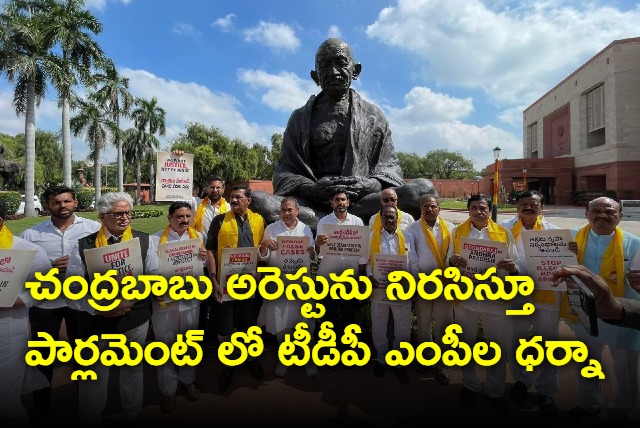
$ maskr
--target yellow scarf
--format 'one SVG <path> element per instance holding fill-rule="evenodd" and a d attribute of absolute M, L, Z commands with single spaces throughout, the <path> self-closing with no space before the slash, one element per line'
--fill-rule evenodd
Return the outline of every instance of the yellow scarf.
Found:
<path fill-rule="evenodd" d="M 160 244 L 163 244 L 167 242 L 170 231 L 171 230 L 170 225 L 167 225 L 164 229 L 162 235 L 160 239 Z M 197 232 L 193 227 L 189 227 L 187 231 L 190 239 L 200 239 L 200 237 Z M 202 247 L 202 242 L 201 245 Z"/>
<path fill-rule="evenodd" d="M 0 228 L 0 249 L 11 249 L 13 245 L 13 235 L 12 233 L 7 226 L 3 224 Z"/>
<path fill-rule="evenodd" d="M 377 230 L 382 228 L 381 216 L 381 212 L 378 212 L 374 217 L 373 223 L 371 226 L 371 230 Z M 399 228 L 401 221 L 401 219 L 402 215 L 400 210 L 396 208 L 397 214 L 397 224 Z"/>
<path fill-rule="evenodd" d="M 623 246 L 623 230 L 616 226 L 613 238 L 604 253 L 600 265 L 600 269 L 599 276 L 603 278 L 614 296 L 619 297 L 624 296 L 624 282 L 625 278 Z M 590 230 L 590 225 L 587 224 L 578 231 L 575 237 L 575 241 L 578 246 L 578 263 L 582 264 Z M 561 315 L 567 318 L 576 319 L 569 307 L 567 298 L 562 301 Z"/>
<path fill-rule="evenodd" d="M 517 222 L 514 224 L 510 230 L 512 233 L 515 242 L 517 242 L 523 228 L 523 224 L 521 218 L 519 218 Z M 542 222 L 543 216 L 539 215 L 537 218 L 532 230 L 543 230 Z"/>
<path fill-rule="evenodd" d="M 201 202 L 198 207 L 194 216 L 194 224 L 193 228 L 198 231 L 207 233 L 209 231 L 204 231 L 204 219 L 206 208 L 209 203 L 209 198 L 205 197 Z M 227 212 L 227 205 L 225 199 L 221 197 L 218 214 L 222 214 Z"/>
<path fill-rule="evenodd" d="M 550 290 L 534 290 L 532 297 L 533 301 L 539 303 L 552 305 L 555 301 L 555 292 Z M 523 223 L 520 217 L 517 222 L 512 226 L 511 231 L 515 241 L 517 242 L 520 236 L 523 229 Z M 544 230 L 542 223 L 543 216 L 539 215 L 537 218 L 532 230 Z"/>
<path fill-rule="evenodd" d="M 218 235 L 217 266 L 217 272 L 219 273 L 221 269 L 222 252 L 224 248 L 233 248 L 237 247 L 238 241 L 238 227 L 234 212 L 232 211 L 228 211 L 225 216 Z M 250 210 L 247 210 L 247 217 L 253 236 L 253 245 L 256 246 L 261 242 L 264 232 L 264 220 L 261 215 L 254 213 Z"/>
<path fill-rule="evenodd" d="M 438 245 L 436 238 L 431 230 L 423 219 L 420 219 L 421 227 L 432 254 L 433 254 L 438 267 L 443 270 L 446 268 L 446 255 L 447 255 L 450 242 L 450 232 L 444 220 L 438 216 L 437 220 L 442 234 L 442 246 Z"/>
<path fill-rule="evenodd" d="M 100 229 L 96 238 L 95 245 L 97 247 L 103 247 L 108 245 L 108 243 L 105 232 L 106 232 L 106 226 L 103 224 Z M 129 225 L 125 230 L 122 236 L 121 241 L 126 241 L 132 239 L 132 235 L 131 226 Z"/>
<path fill-rule="evenodd" d="M 374 232 L 370 244 L 370 258 L 369 262 L 373 270 L 374 262 L 374 255 L 381 252 L 381 237 L 383 228 L 379 227 L 378 229 L 374 229 Z M 404 235 L 399 227 L 396 228 L 396 233 L 398 237 L 398 255 L 406 255 L 405 242 Z"/>
<path fill-rule="evenodd" d="M 497 224 L 490 219 L 489 218 L 487 226 L 489 239 L 493 241 L 502 242 L 508 245 L 509 243 L 507 231 L 505 228 Z M 455 254 L 460 254 L 461 242 L 461 238 L 469 235 L 472 225 L 471 219 L 467 219 L 465 222 L 457 226 L 454 232 L 454 246 Z"/>

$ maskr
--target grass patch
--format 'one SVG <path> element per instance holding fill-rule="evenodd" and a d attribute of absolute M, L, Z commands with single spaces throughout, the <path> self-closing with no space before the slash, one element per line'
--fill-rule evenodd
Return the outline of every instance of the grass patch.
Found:
<path fill-rule="evenodd" d="M 146 233 L 153 234 L 164 228 L 168 223 L 167 217 L 169 204 L 161 205 L 150 205 L 148 209 L 161 210 L 165 213 L 161 216 L 157 217 L 132 219 L 132 228 Z M 17 236 L 25 230 L 48 219 L 48 216 L 37 216 L 24 218 L 17 220 L 12 220 L 8 219 L 5 224 L 13 234 Z M 94 211 L 92 212 L 76 212 L 77 216 L 98 221 L 98 213 Z M 140 210 L 145 209 L 140 207 L 134 207 L 134 210 Z"/>
<path fill-rule="evenodd" d="M 465 199 L 463 200 L 451 198 L 446 199 L 441 199 L 440 203 L 440 207 L 443 209 L 467 210 L 467 200 Z M 515 205 L 507 204 L 499 204 L 498 207 L 499 211 L 504 212 L 517 212 L 517 209 Z"/>

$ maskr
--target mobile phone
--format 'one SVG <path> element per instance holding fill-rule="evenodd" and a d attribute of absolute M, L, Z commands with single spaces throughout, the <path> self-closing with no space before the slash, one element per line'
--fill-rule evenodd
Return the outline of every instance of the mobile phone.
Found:
<path fill-rule="evenodd" d="M 593 294 L 583 282 L 579 278 L 574 275 L 569 275 L 565 280 L 567 287 L 567 293 L 570 307 L 590 336 L 598 336 L 598 326 L 595 303 L 595 298 Z"/>

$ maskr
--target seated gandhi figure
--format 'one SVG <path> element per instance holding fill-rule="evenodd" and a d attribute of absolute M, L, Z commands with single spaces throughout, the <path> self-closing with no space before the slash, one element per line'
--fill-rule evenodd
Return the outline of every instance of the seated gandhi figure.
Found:
<path fill-rule="evenodd" d="M 354 61 L 353 53 L 349 45 L 340 39 L 330 38 L 322 43 L 316 52 L 315 69 L 311 71 L 311 77 L 322 90 L 318 95 L 311 96 L 307 103 L 293 112 L 290 117 L 284 132 L 280 157 L 276 165 L 273 180 L 274 196 L 262 191 L 253 191 L 251 209 L 261 214 L 268 223 L 279 220 L 280 200 L 285 196 L 295 196 L 300 206 L 299 219 L 314 229 L 320 217 L 331 212 L 330 199 L 337 189 L 344 189 L 351 199 L 349 212 L 366 220 L 380 209 L 380 191 L 393 186 L 398 196 L 398 207 L 418 218 L 420 214 L 419 205 L 420 196 L 425 193 L 438 194 L 428 179 L 418 179 L 405 184 L 400 164 L 395 152 L 387 119 L 378 107 L 364 100 L 350 85 L 359 76 L 362 66 Z"/>

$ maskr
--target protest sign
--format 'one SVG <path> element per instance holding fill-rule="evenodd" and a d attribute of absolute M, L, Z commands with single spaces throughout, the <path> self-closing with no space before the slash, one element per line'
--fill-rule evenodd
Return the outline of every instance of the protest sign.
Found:
<path fill-rule="evenodd" d="M 373 301 L 379 303 L 403 304 L 407 304 L 411 305 L 411 300 L 389 300 L 386 293 L 386 288 L 390 282 L 388 279 L 388 273 L 396 271 L 407 271 L 407 255 L 397 255 L 376 253 L 378 254 L 374 254 L 374 261 L 373 276 L 383 288 L 374 288 L 373 293 Z"/>
<path fill-rule="evenodd" d="M 566 291 L 566 284 L 563 282 L 555 288 L 551 286 L 552 273 L 561 265 L 567 265 L 578 264 L 576 255 L 568 249 L 568 245 L 572 240 L 570 229 L 548 229 L 544 230 L 522 230 L 522 242 L 525 254 L 529 275 L 533 279 L 536 290 Z"/>
<path fill-rule="evenodd" d="M 2 275 L 0 282 L 0 307 L 6 308 L 13 306 L 20 292 L 23 288 L 32 263 L 36 255 L 36 250 L 24 250 L 2 249 L 0 252 L 0 272 Z"/>
<path fill-rule="evenodd" d="M 329 255 L 348 256 L 368 257 L 369 253 L 370 227 L 365 226 L 328 224 L 322 224 L 322 232 L 328 236 L 328 240 L 324 245 L 320 246 L 320 255 L 323 256 Z"/>
<path fill-rule="evenodd" d="M 184 200 L 188 201 L 192 201 L 193 175 L 193 154 L 184 154 L 181 156 L 177 156 L 169 152 L 157 152 L 156 188 L 155 193 L 155 200 L 160 201 L 171 202 Z"/>
<path fill-rule="evenodd" d="M 223 301 L 229 301 L 234 299 L 228 294 L 227 286 L 227 282 L 230 277 L 235 274 L 249 274 L 254 275 L 257 271 L 257 262 L 258 248 L 254 247 L 243 247 L 241 248 L 224 248 L 222 252 L 221 268 L 220 273 L 220 285 L 223 289 Z"/>

